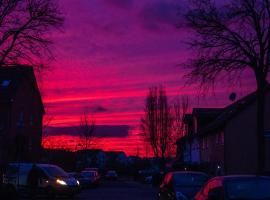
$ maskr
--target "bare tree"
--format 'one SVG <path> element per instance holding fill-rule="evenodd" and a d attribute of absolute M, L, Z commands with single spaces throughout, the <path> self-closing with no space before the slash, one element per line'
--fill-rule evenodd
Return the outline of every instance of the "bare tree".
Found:
<path fill-rule="evenodd" d="M 42 58 L 53 59 L 49 46 L 52 44 L 48 33 L 53 29 L 62 27 L 63 22 L 63 18 L 59 10 L 55 0 L 1 0 L 0 3 L 0 66 L 11 64 L 25 64 L 42 66 Z"/>
<path fill-rule="evenodd" d="M 85 150 L 89 149 L 93 143 L 94 141 L 94 135 L 93 135 L 95 128 L 95 120 L 92 116 L 91 118 L 87 112 L 84 112 L 82 116 L 81 115 L 79 131 L 80 135 L 80 139 L 82 143 L 82 148 Z"/>
<path fill-rule="evenodd" d="M 198 55 L 190 62 L 191 72 L 189 75 L 190 79 L 199 82 L 204 86 L 215 83 L 223 75 L 238 79 L 242 72 L 248 69 L 252 70 L 256 79 L 257 93 L 257 121 L 258 163 L 257 172 L 262 174 L 265 164 L 264 139 L 264 106 L 265 90 L 267 83 L 267 78 L 270 68 L 270 0 L 232 0 L 217 4 L 214 0 L 196 0 L 187 14 L 186 17 L 188 27 L 194 30 L 196 34 L 195 39 L 189 44 L 198 51 Z"/>
<path fill-rule="evenodd" d="M 173 114 L 174 118 L 173 123 L 173 127 L 176 139 L 183 137 L 185 135 L 184 128 L 183 118 L 188 111 L 189 107 L 189 98 L 186 96 L 182 96 L 181 99 L 177 99 L 173 106 Z"/>
<path fill-rule="evenodd" d="M 54 119 L 54 117 L 50 115 L 46 114 L 48 113 L 48 108 L 47 108 L 45 113 L 46 113 L 44 117 L 43 116 L 42 125 L 42 145 L 50 148 L 50 144 L 48 132 L 48 129 L 52 123 Z"/>
<path fill-rule="evenodd" d="M 151 145 L 153 152 L 156 157 L 160 158 L 164 161 L 172 143 L 172 137 L 173 133 L 172 128 L 172 122 L 173 118 L 171 114 L 171 110 L 169 106 L 167 101 L 167 97 L 165 91 L 162 87 L 158 88 L 154 87 L 149 89 L 149 93 L 146 101 L 145 110 L 145 114 L 141 121 L 141 128 L 142 134 L 145 140 Z"/>

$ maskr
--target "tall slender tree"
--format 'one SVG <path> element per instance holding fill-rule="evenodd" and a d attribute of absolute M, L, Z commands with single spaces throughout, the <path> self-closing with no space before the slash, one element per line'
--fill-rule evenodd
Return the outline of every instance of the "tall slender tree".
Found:
<path fill-rule="evenodd" d="M 95 124 L 95 120 L 94 118 L 89 116 L 89 114 L 85 111 L 81 117 L 80 121 L 80 125 L 79 129 L 81 144 L 83 149 L 86 150 L 90 148 L 93 144 L 94 140 L 94 136 Z"/>
<path fill-rule="evenodd" d="M 185 115 L 186 114 L 187 114 L 189 107 L 190 106 L 189 99 L 187 96 L 182 96 L 181 99 L 177 99 L 173 105 L 173 114 L 174 118 L 173 123 L 173 128 L 176 140 L 177 139 L 183 137 L 185 134 L 183 119 Z"/>
<path fill-rule="evenodd" d="M 194 0 L 186 16 L 187 26 L 195 31 L 195 38 L 189 43 L 198 53 L 194 59 L 192 59 L 188 66 L 191 70 L 189 77 L 192 80 L 200 82 L 204 86 L 217 82 L 221 76 L 226 75 L 238 79 L 242 72 L 248 70 L 252 70 L 256 80 L 257 94 L 257 146 L 258 150 L 257 173 L 263 173 L 265 164 L 264 133 L 264 117 L 265 91 L 267 84 L 267 79 L 270 69 L 270 0 L 231 0 L 223 2 L 212 0 Z"/>
<path fill-rule="evenodd" d="M 149 93 L 146 99 L 145 112 L 144 116 L 141 120 L 141 128 L 142 134 L 145 140 L 151 145 L 153 152 L 156 157 L 161 158 L 163 163 L 172 143 L 173 136 L 172 125 L 173 118 L 171 112 L 168 102 L 165 90 L 161 87 L 159 88 L 155 87 L 149 89 Z"/>

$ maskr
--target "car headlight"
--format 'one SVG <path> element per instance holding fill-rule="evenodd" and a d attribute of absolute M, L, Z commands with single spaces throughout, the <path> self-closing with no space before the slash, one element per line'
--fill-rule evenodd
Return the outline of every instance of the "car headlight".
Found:
<path fill-rule="evenodd" d="M 80 185 L 80 182 L 77 180 L 76 179 L 77 185 Z"/>
<path fill-rule="evenodd" d="M 180 192 L 178 190 L 176 193 L 176 199 L 179 200 L 188 200 L 188 198 Z"/>
<path fill-rule="evenodd" d="M 64 180 L 58 179 L 57 178 L 56 183 L 62 185 L 67 185 L 67 184 Z"/>

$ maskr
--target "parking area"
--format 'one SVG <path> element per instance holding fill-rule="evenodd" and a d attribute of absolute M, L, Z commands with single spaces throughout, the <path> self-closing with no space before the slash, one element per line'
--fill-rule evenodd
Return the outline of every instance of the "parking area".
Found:
<path fill-rule="evenodd" d="M 157 192 L 156 188 L 155 188 L 150 185 L 142 184 L 137 182 L 129 181 L 104 181 L 100 186 L 96 188 L 92 188 L 84 190 L 77 196 L 74 198 L 77 200 L 85 200 L 89 199 L 98 200 L 152 200 L 156 199 Z"/>

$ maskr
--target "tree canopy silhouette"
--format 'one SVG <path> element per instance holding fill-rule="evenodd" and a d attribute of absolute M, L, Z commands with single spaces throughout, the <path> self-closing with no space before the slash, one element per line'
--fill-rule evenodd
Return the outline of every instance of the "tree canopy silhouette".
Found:
<path fill-rule="evenodd" d="M 89 116 L 89 115 L 85 110 L 84 112 L 80 119 L 79 134 L 80 132 L 80 139 L 82 143 L 82 148 L 85 150 L 89 149 L 93 144 L 94 140 L 95 121 L 95 119 L 94 118 Z"/>
<path fill-rule="evenodd" d="M 49 47 L 52 43 L 49 33 L 52 29 L 60 28 L 63 24 L 64 20 L 55 1 L 56 0 L 1 0 L 0 3 L 0 67 L 9 64 L 25 64 L 42 66 L 45 58 L 49 59 L 53 58 L 52 54 Z"/>
<path fill-rule="evenodd" d="M 261 174 L 264 169 L 264 116 L 264 106 L 265 90 L 267 83 L 267 78 L 270 68 L 270 0 L 232 0 L 221 3 L 213 0 L 194 0 L 192 5 L 186 16 L 187 26 L 196 32 L 194 38 L 189 44 L 197 51 L 197 55 L 187 64 L 191 70 L 188 76 L 190 80 L 198 82 L 204 87 L 217 82 L 221 76 L 226 75 L 238 79 L 239 75 L 248 69 L 252 70 L 256 79 L 257 93 L 257 125 L 258 167 L 257 171 Z"/>

